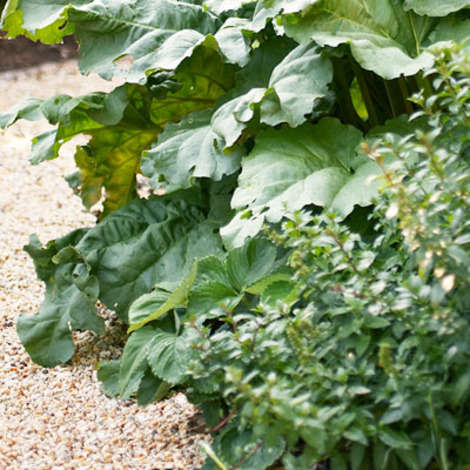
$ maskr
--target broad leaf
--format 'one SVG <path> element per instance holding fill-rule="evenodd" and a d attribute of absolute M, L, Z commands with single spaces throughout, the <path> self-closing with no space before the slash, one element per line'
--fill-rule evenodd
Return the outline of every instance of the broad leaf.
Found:
<path fill-rule="evenodd" d="M 337 120 L 330 118 L 324 118 L 315 126 L 307 125 L 294 129 L 269 130 L 259 136 L 252 153 L 242 161 L 242 172 L 239 178 L 239 185 L 234 194 L 231 205 L 240 212 L 221 232 L 229 246 L 241 246 L 246 238 L 257 234 L 265 221 L 278 222 L 286 214 L 311 204 L 323 207 L 330 211 L 335 211 L 344 217 L 351 212 L 355 204 L 364 206 L 370 204 L 378 189 L 378 183 L 372 184 L 371 178 L 381 172 L 380 168 L 377 164 L 365 157 L 357 159 L 356 150 L 361 138 L 361 133 L 353 127 L 343 125 Z"/>
<path fill-rule="evenodd" d="M 105 193 L 102 218 L 123 206 L 137 197 L 136 188 L 136 175 L 139 171 L 141 154 L 157 137 L 159 130 L 154 128 L 146 129 L 133 129 L 122 126 L 113 126 L 90 133 L 93 137 L 86 146 L 78 147 L 75 156 L 75 162 L 80 171 L 80 194 L 85 207 L 89 208 L 100 201 L 104 189 Z"/>
<path fill-rule="evenodd" d="M 188 112 L 209 107 L 233 84 L 233 67 L 224 65 L 219 53 L 205 48 L 199 48 L 192 57 L 185 61 L 174 74 L 162 73 L 150 77 L 147 86 L 127 85 L 117 88 L 110 94 L 96 93 L 76 98 L 60 95 L 48 100 L 31 100 L 11 111 L 0 115 L 0 124 L 6 126 L 21 118 L 36 119 L 43 116 L 52 124 L 59 124 L 57 130 L 48 131 L 33 140 L 31 162 L 37 163 L 57 157 L 61 146 L 77 134 L 84 134 L 92 137 L 87 145 L 77 148 L 75 159 L 79 171 L 74 177 L 74 189 L 81 197 L 85 207 L 89 208 L 103 199 L 103 217 L 136 198 L 136 175 L 140 170 L 141 153 L 151 145 L 168 121 L 177 121 Z M 207 135 L 199 134 L 206 144 L 200 155 L 207 158 L 197 166 L 195 176 L 205 177 L 213 176 L 220 180 L 225 173 L 233 173 L 239 166 L 239 152 L 226 156 L 217 151 L 213 141 L 213 133 L 206 127 Z M 177 188 L 186 187 L 190 184 L 178 184 Z M 210 158 L 219 156 L 215 164 Z M 213 153 L 208 156 L 204 151 Z M 174 164 L 168 171 L 174 170 Z"/>
<path fill-rule="evenodd" d="M 175 72 L 158 71 L 148 77 L 147 86 L 154 97 L 149 111 L 151 120 L 157 125 L 162 126 L 170 121 L 177 122 L 185 115 L 194 111 L 206 109 L 214 106 L 216 100 L 226 93 L 234 85 L 234 66 L 224 64 L 219 53 L 215 49 L 200 47 L 195 50 L 193 55 L 182 63 Z"/>
<path fill-rule="evenodd" d="M 229 18 L 214 36 L 217 42 L 219 48 L 225 58 L 226 61 L 243 67 L 248 63 L 251 51 L 248 40 L 243 31 L 249 24 L 248 20 L 246 20 L 239 18 Z"/>
<path fill-rule="evenodd" d="M 411 9 L 419 15 L 435 16 L 443 17 L 449 14 L 470 6 L 470 0 L 405 0 L 404 5 L 405 9 Z"/>
<path fill-rule="evenodd" d="M 34 120 L 38 120 L 43 118 L 43 114 L 40 110 L 41 105 L 43 104 L 44 100 L 35 98 L 29 98 L 24 102 L 16 106 L 7 112 L 0 113 L 0 129 L 5 129 L 20 119 Z"/>
<path fill-rule="evenodd" d="M 392 79 L 404 75 L 412 75 L 433 63 L 432 55 L 422 51 L 433 24 L 429 19 L 417 15 L 413 12 L 405 12 L 400 3 L 393 0 L 325 0 L 318 2 L 311 2 L 311 6 L 302 13 L 294 17 L 288 15 L 284 17 L 285 33 L 303 45 L 313 40 L 322 46 L 336 47 L 342 44 L 349 44 L 353 56 L 362 67 L 372 71 L 386 79 Z"/>
<path fill-rule="evenodd" d="M 250 90 L 226 103 L 215 112 L 212 121 L 212 127 L 216 134 L 220 136 L 225 148 L 233 146 L 254 118 L 258 108 L 260 122 L 272 126 L 285 122 L 292 127 L 296 127 L 306 121 L 306 115 L 313 111 L 316 100 L 325 96 L 328 91 L 328 86 L 332 79 L 332 67 L 330 61 L 321 55 L 317 46 L 313 44 L 297 46 L 277 65 L 273 64 L 272 72 L 264 83 L 255 83 L 262 86 L 251 87 Z M 274 42 L 265 45 L 258 53 L 253 56 L 252 63 L 247 66 L 248 70 L 257 65 L 261 67 L 265 61 L 270 62 L 277 57 L 278 52 L 271 50 L 276 46 Z"/>
<path fill-rule="evenodd" d="M 168 124 L 165 130 L 159 138 L 158 143 L 143 155 L 142 168 L 143 174 L 150 178 L 150 184 L 156 189 L 166 182 L 165 189 L 167 193 L 180 189 L 190 187 L 193 178 L 207 177 L 219 181 L 225 175 L 233 173 L 240 168 L 241 151 L 237 150 L 228 155 L 221 152 L 216 145 L 216 136 L 210 125 L 211 111 L 207 110 L 190 114 L 185 117 L 177 124 Z"/>
<path fill-rule="evenodd" d="M 101 115 L 109 120 L 113 118 L 118 122 L 122 115 L 122 111 L 127 102 L 123 103 L 120 110 L 116 108 L 115 103 L 113 109 L 108 108 L 106 98 L 113 98 L 120 94 L 119 88 L 109 95 L 101 92 L 87 95 L 75 98 L 65 95 L 58 95 L 49 99 L 45 99 L 29 98 L 23 103 L 15 107 L 11 110 L 0 114 L 0 128 L 6 128 L 15 123 L 17 120 L 24 119 L 33 121 L 45 118 L 52 124 L 56 124 L 62 122 L 67 122 L 67 126 L 63 127 L 68 131 L 61 134 L 61 138 L 65 138 L 71 135 L 77 134 L 81 129 L 88 129 L 91 120 L 87 113 L 95 113 L 101 111 Z M 93 127 L 100 127 L 99 119 L 93 123 Z M 77 128 L 77 122 L 81 123 L 79 131 Z M 80 120 L 76 114 L 76 113 L 80 113 Z M 70 128 L 73 123 L 73 130 Z M 120 95 L 119 99 L 124 99 Z M 96 114 L 93 116 L 100 116 Z"/>
<path fill-rule="evenodd" d="M 232 98 L 224 103 L 215 111 L 211 121 L 212 130 L 216 134 L 221 148 L 228 148 L 234 145 L 248 126 L 254 115 L 253 107 L 263 99 L 273 70 L 294 47 L 295 43 L 285 38 L 274 38 L 265 42 L 259 47 L 254 50 L 249 62 L 236 76 L 235 86 L 231 93 Z"/>
<path fill-rule="evenodd" d="M 56 0 L 43 5 L 28 1 L 20 0 L 8 0 L 2 15 L 0 27 L 8 32 L 9 37 L 15 38 L 19 35 L 25 35 L 30 39 L 48 44 L 52 44 L 60 42 L 64 36 L 71 34 L 73 31 L 73 26 L 67 23 L 67 15 L 71 4 L 65 0 Z M 74 5 L 86 5 L 93 0 L 75 0 Z"/>
<path fill-rule="evenodd" d="M 37 315 L 20 315 L 17 325 L 18 334 L 25 348 L 36 363 L 48 367 L 52 367 L 71 358 L 74 352 L 71 330 L 91 330 L 98 334 L 104 332 L 104 322 L 97 314 L 95 305 L 99 294 L 99 286 L 96 277 L 92 275 L 90 266 L 73 247 L 85 234 L 87 230 L 78 230 L 58 240 L 49 243 L 43 248 L 37 238 L 32 237 L 29 245 L 24 248 L 34 260 L 38 277 L 46 283 L 46 295 Z"/>
<path fill-rule="evenodd" d="M 205 221 L 204 211 L 196 205 L 187 203 L 184 199 L 173 201 L 166 199 L 137 200 L 110 215 L 95 227 L 90 230 L 77 246 L 78 251 L 87 254 L 87 259 L 93 266 L 100 284 L 100 299 L 111 308 L 116 310 L 121 317 L 126 320 L 128 308 L 135 299 L 151 291 L 155 284 L 165 281 L 167 286 L 176 286 L 189 272 L 195 259 L 217 253 L 221 248 L 220 236 L 214 232 L 214 227 Z"/>
<path fill-rule="evenodd" d="M 306 9 L 316 1 L 314 0 L 258 0 L 251 25 L 251 30 L 258 31 L 264 28 L 267 21 L 272 19 L 282 12 L 286 14 L 289 14 L 301 12 Z"/>
<path fill-rule="evenodd" d="M 48 43 L 60 42 L 64 36 L 73 32 L 80 44 L 80 69 L 85 75 L 94 72 L 108 79 L 117 74 L 125 76 L 128 82 L 144 82 L 149 71 L 160 69 L 174 70 L 184 59 L 191 56 L 197 47 L 203 45 L 220 50 L 226 57 L 228 62 L 243 64 L 246 60 L 249 51 L 246 45 L 235 52 L 229 42 L 237 36 L 238 45 L 242 45 L 244 41 L 240 31 L 223 27 L 219 32 L 220 22 L 217 17 L 199 5 L 173 0 L 143 0 L 135 5 L 126 5 L 119 2 L 102 2 L 98 0 L 75 0 L 68 2 L 61 0 L 53 0 L 44 5 L 30 0 L 9 0 L 3 19 L 3 26 L 11 38 L 23 34 L 33 39 Z M 134 58 L 129 70 L 120 69 L 116 62 L 122 57 L 128 55 Z"/>
<path fill-rule="evenodd" d="M 151 293 L 143 296 L 138 299 L 131 306 L 129 313 L 130 332 L 140 328 L 144 325 L 151 321 L 156 320 L 169 311 L 186 304 L 188 296 L 196 278 L 197 272 L 197 260 L 196 260 L 187 278 L 183 279 L 176 289 L 170 293 L 165 293 L 158 289 Z"/>
<path fill-rule="evenodd" d="M 145 87 L 131 86 L 118 87 L 111 94 L 95 93 L 76 98 L 62 95 L 46 100 L 28 101 L 21 107 L 0 116 L 0 124 L 10 125 L 18 119 L 36 119 L 42 116 L 52 124 L 58 124 L 58 128 L 42 134 L 34 138 L 30 160 L 34 165 L 57 157 L 61 146 L 77 134 L 84 134 L 92 137 L 88 145 L 77 148 L 75 160 L 79 170 L 75 189 L 80 195 L 84 204 L 88 208 L 101 200 L 104 191 L 104 215 L 108 214 L 135 198 L 135 177 L 140 168 L 140 159 L 142 151 L 150 146 L 161 129 L 152 123 L 148 114 L 141 104 L 146 101 L 149 108 L 152 98 Z"/>
<path fill-rule="evenodd" d="M 171 307 L 167 309 L 166 306 L 171 293 L 161 289 L 156 288 L 156 289 L 137 298 L 131 305 L 129 309 L 129 314 L 128 316 L 130 327 L 128 331 L 129 333 L 143 326 L 150 321 L 158 318 L 162 315 L 180 304 Z M 151 317 L 151 320 L 147 319 Z"/>
<path fill-rule="evenodd" d="M 296 48 L 274 69 L 269 81 L 268 94 L 261 104 L 261 122 L 273 126 L 286 121 L 291 127 L 295 127 L 306 121 L 305 116 L 312 111 L 315 101 L 319 98 L 324 97 L 328 90 L 328 85 L 334 77 L 330 61 L 322 56 L 317 46 L 313 45 L 304 45 Z"/>

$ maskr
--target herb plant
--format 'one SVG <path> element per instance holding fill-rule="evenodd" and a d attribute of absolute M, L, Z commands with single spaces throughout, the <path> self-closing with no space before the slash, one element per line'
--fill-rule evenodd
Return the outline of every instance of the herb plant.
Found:
<path fill-rule="evenodd" d="M 397 157 L 393 166 L 383 169 L 384 186 L 371 217 L 374 230 L 360 237 L 335 215 L 324 213 L 316 216 L 304 210 L 283 223 L 280 231 L 267 231 L 274 243 L 288 249 L 291 279 L 271 278 L 269 285 L 255 301 L 249 294 L 234 306 L 227 297 L 205 309 L 206 316 L 190 306 L 201 288 L 197 281 L 188 299 L 188 334 L 200 335 L 192 345 L 196 353 L 189 372 L 194 381 L 188 395 L 211 416 L 218 400 L 222 399 L 221 409 L 231 419 L 216 434 L 212 452 L 226 468 L 263 469 L 276 462 L 291 470 L 319 468 L 346 469 L 466 469 L 470 463 L 469 396 L 470 392 L 469 345 L 470 277 L 470 168 L 468 135 L 470 111 L 470 58 L 446 51 L 440 53 L 436 67 L 430 71 L 437 93 L 426 99 L 418 94 L 413 100 L 424 108 L 412 117 L 426 116 L 424 127 L 403 138 L 391 134 L 363 145 L 365 150 L 380 166 L 391 152 Z M 209 461 L 203 469 L 216 468 Z"/>
<path fill-rule="evenodd" d="M 98 372 L 108 394 L 136 397 L 141 404 L 163 397 L 172 389 L 182 389 L 203 409 L 208 426 L 218 432 L 212 454 L 219 467 L 262 469 L 281 459 L 286 468 L 306 468 L 328 461 L 333 468 L 449 468 L 449 461 L 464 465 L 468 434 L 465 424 L 468 375 L 465 337 L 468 282 L 468 62 L 465 45 L 438 54 L 433 50 L 470 37 L 469 1 L 369 0 L 206 0 L 114 0 L 52 0 L 43 5 L 29 0 L 8 0 L 1 19 L 4 33 L 53 44 L 74 33 L 80 47 L 80 70 L 85 74 L 95 72 L 105 78 L 124 77 L 125 84 L 108 93 L 33 99 L 0 116 L 0 127 L 5 128 L 19 119 L 46 119 L 57 127 L 34 138 L 30 160 L 34 165 L 58 157 L 61 145 L 80 133 L 90 138 L 75 151 L 76 172 L 66 178 L 87 209 L 100 207 L 96 227 L 80 229 L 44 245 L 33 236 L 27 249 L 47 290 L 38 315 L 20 315 L 16 329 L 32 360 L 48 368 L 70 359 L 74 351 L 71 330 L 104 331 L 95 306 L 99 299 L 129 325 L 129 335 L 121 360 L 103 364 Z M 137 178 L 144 176 L 155 192 L 149 199 L 139 197 Z M 268 223 L 271 241 L 262 233 Z"/>

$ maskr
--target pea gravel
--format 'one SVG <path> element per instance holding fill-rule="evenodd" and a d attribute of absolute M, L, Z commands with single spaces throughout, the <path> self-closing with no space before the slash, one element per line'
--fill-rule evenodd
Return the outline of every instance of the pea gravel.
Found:
<path fill-rule="evenodd" d="M 62 158 L 34 167 L 27 162 L 31 138 L 49 127 L 43 122 L 20 122 L 7 131 L 0 131 L 0 469 L 154 469 L 158 470 L 181 469 L 187 470 L 200 468 L 203 460 L 199 443 L 209 438 L 192 430 L 191 421 L 197 419 L 197 410 L 188 403 L 184 395 L 178 394 L 165 401 L 141 409 L 134 402 L 109 399 L 102 394 L 93 365 L 98 361 L 119 357 L 123 328 L 113 314 L 102 308 L 101 313 L 106 320 L 107 332 L 100 337 L 88 332 L 75 334 L 76 354 L 71 363 L 52 369 L 44 369 L 32 363 L 22 347 L 15 330 L 16 317 L 21 313 L 31 314 L 36 312 L 42 299 L 44 285 L 36 279 L 32 262 L 22 249 L 33 231 L 44 242 L 65 234 L 76 227 L 94 225 L 94 216 L 84 212 L 77 197 L 73 196 L 62 176 L 73 171 L 72 146 L 68 145 Z M 110 89 L 113 85 L 98 78 L 80 76 L 74 60 L 59 64 L 46 64 L 33 68 L 0 74 L 0 111 L 6 110 L 29 96 L 47 97 L 61 93 L 75 96 L 93 91 Z"/>

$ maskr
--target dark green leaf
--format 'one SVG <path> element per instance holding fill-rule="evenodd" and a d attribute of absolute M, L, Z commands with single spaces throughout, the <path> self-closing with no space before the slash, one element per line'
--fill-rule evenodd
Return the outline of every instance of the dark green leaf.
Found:
<path fill-rule="evenodd" d="M 192 354 L 190 347 L 192 336 L 191 330 L 186 330 L 180 335 L 156 329 L 154 333 L 154 340 L 148 354 L 148 361 L 154 374 L 163 380 L 172 384 L 177 384 L 183 381 L 187 374 L 188 366 L 190 362 Z"/>
<path fill-rule="evenodd" d="M 118 396 L 120 391 L 119 380 L 120 360 L 111 360 L 107 361 L 100 362 L 95 366 L 98 370 L 97 377 L 100 381 L 102 390 L 107 396 L 114 397 Z"/>
<path fill-rule="evenodd" d="M 127 311 L 132 302 L 142 295 L 150 292 L 155 284 L 166 282 L 165 287 L 175 288 L 189 273 L 195 259 L 220 252 L 221 244 L 219 235 L 215 233 L 213 226 L 204 221 L 204 211 L 196 205 L 189 204 L 183 199 L 172 201 L 168 199 L 155 199 L 153 200 L 138 200 L 113 213 L 88 232 L 76 248 L 81 252 L 86 253 L 88 261 L 93 265 L 100 284 L 100 299 L 111 308 L 115 309 L 123 319 L 127 319 Z"/>
<path fill-rule="evenodd" d="M 104 322 L 97 314 L 95 305 L 99 294 L 99 286 L 97 278 L 91 274 L 91 267 L 73 246 L 86 234 L 86 230 L 78 230 L 60 239 L 50 242 L 43 249 L 38 239 L 32 237 L 29 245 L 25 246 L 25 250 L 34 260 L 38 276 L 46 283 L 46 295 L 37 315 L 20 315 L 17 325 L 17 332 L 25 348 L 36 363 L 48 367 L 52 367 L 71 358 L 74 352 L 74 347 L 71 334 L 72 330 L 91 330 L 98 334 L 104 332 Z"/>
<path fill-rule="evenodd" d="M 151 327 L 145 327 L 135 332 L 130 336 L 125 345 L 120 363 L 119 383 L 120 389 L 120 394 L 122 398 L 127 398 L 136 393 L 140 385 L 141 381 L 149 366 L 147 360 L 147 356 L 154 343 L 155 335 L 155 330 Z"/>

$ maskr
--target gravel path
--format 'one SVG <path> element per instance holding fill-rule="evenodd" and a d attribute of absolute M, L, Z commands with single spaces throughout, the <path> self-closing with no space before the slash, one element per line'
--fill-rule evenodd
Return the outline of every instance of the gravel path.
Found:
<path fill-rule="evenodd" d="M 106 311 L 107 333 L 99 337 L 90 333 L 75 334 L 77 352 L 72 363 L 52 369 L 43 369 L 32 363 L 20 344 L 15 331 L 15 320 L 19 313 L 36 313 L 42 299 L 43 285 L 36 279 L 32 262 L 22 249 L 31 233 L 36 233 L 43 242 L 67 233 L 74 228 L 94 224 L 93 217 L 83 212 L 78 198 L 74 197 L 62 177 L 73 169 L 71 146 L 66 149 L 63 158 L 35 167 L 30 166 L 27 161 L 31 137 L 48 129 L 47 124 L 22 122 L 5 132 L 0 132 L 0 469 L 183 469 L 188 470 L 200 468 L 202 460 L 199 443 L 206 436 L 191 433 L 189 424 L 196 411 L 181 394 L 141 409 L 133 402 L 108 399 L 101 392 L 93 366 L 96 361 L 118 357 L 121 351 L 116 345 L 122 329 L 117 320 Z M 17 72 L 0 73 L 0 110 L 5 110 L 29 96 L 49 96 L 60 93 L 75 95 L 110 88 L 110 84 L 96 78 L 83 78 L 78 74 L 75 62 L 71 61 L 60 64 L 48 64 Z"/>

